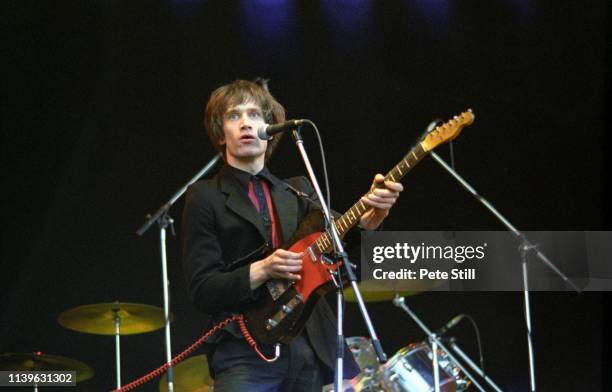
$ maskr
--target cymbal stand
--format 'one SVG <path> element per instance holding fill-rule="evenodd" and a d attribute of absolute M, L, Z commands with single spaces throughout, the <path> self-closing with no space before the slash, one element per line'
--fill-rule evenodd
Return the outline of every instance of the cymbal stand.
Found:
<path fill-rule="evenodd" d="M 525 235 L 517 229 L 487 200 L 478 194 L 475 189 L 441 158 L 433 151 L 430 154 L 435 160 L 471 194 L 482 204 L 520 241 L 519 250 L 522 265 L 524 309 L 527 333 L 529 360 L 530 384 L 530 392 L 536 392 L 534 349 L 532 338 L 532 329 L 528 280 L 527 256 L 530 251 L 534 253 L 542 263 L 557 274 L 563 281 L 571 286 L 576 292 L 580 293 L 581 289 L 579 288 L 541 252 L 535 244 L 531 243 Z"/>
<path fill-rule="evenodd" d="M 120 322 L 119 309 L 113 309 L 113 316 L 115 323 L 115 341 L 116 373 L 116 385 L 117 389 L 121 389 L 121 367 L 120 362 L 121 364 L 120 345 Z"/>
<path fill-rule="evenodd" d="M 166 242 L 166 230 L 169 225 L 172 233 L 174 234 L 173 220 L 168 213 L 173 204 L 184 194 L 189 186 L 210 171 L 215 164 L 219 161 L 221 154 L 219 153 L 214 156 L 205 166 L 173 195 L 170 200 L 163 205 L 152 215 L 148 215 L 146 222 L 135 232 L 141 237 L 150 227 L 153 223 L 157 222 L 160 229 L 159 237 L 160 243 L 160 252 L 162 268 L 163 295 L 164 305 L 165 329 L 166 363 L 170 364 L 172 359 L 170 324 L 169 293 L 169 283 L 167 271 Z M 167 370 L 168 392 L 174 392 L 173 373 L 173 368 L 169 366 Z"/>
<path fill-rule="evenodd" d="M 451 353 L 438 338 L 436 334 L 431 331 L 416 315 L 408 306 L 405 302 L 405 298 L 397 295 L 393 300 L 393 304 L 405 311 L 426 334 L 432 342 L 435 342 L 441 349 L 461 370 L 472 382 L 480 391 L 485 392 L 485 390 L 470 373 Z M 431 355 L 436 355 L 433 351 Z M 440 377 L 434 377 L 436 380 Z M 439 389 L 439 380 L 437 381 Z M 434 371 L 436 372 L 437 365 Z"/>

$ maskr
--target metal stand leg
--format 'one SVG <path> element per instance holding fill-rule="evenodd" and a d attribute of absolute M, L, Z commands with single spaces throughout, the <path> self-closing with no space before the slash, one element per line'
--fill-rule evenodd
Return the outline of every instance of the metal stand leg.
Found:
<path fill-rule="evenodd" d="M 161 219 L 165 221 L 161 226 L 160 233 L 160 250 L 162 261 L 162 270 L 163 290 L 164 308 L 165 330 L 166 362 L 170 365 L 172 359 L 171 344 L 170 322 L 169 309 L 169 292 L 168 288 L 169 284 L 167 267 L 166 244 L 166 224 L 173 225 L 173 220 L 166 214 Z M 174 392 L 173 383 L 173 368 L 169 366 L 167 372 L 168 392 Z"/>
<path fill-rule="evenodd" d="M 532 327 L 531 323 L 530 300 L 528 284 L 527 252 L 531 249 L 527 244 L 524 243 L 520 245 L 520 250 L 522 261 L 522 266 L 524 290 L 524 299 L 525 317 L 527 333 L 529 360 L 530 382 L 531 392 L 536 392 L 534 356 L 534 349 L 532 339 Z"/>
<path fill-rule="evenodd" d="M 454 338 L 451 338 L 450 341 L 451 348 L 480 376 L 497 392 L 502 392 L 502 390 L 495 384 L 491 378 L 484 373 L 483 369 L 479 368 L 471 359 L 471 358 L 466 355 L 456 343 Z"/>
<path fill-rule="evenodd" d="M 116 388 L 119 389 L 121 388 L 120 354 L 120 318 L 118 313 L 120 309 L 113 309 L 115 324 L 115 335 L 116 357 Z"/>
<path fill-rule="evenodd" d="M 335 373 L 334 391 L 343 391 L 343 363 L 344 347 L 343 324 L 343 293 L 338 285 L 337 296 L 337 345 L 336 343 L 337 351 L 337 369 Z"/>
<path fill-rule="evenodd" d="M 431 341 L 432 353 L 432 362 L 434 382 L 434 391 L 436 392 L 440 392 L 439 366 L 438 363 L 438 345 L 436 340 L 435 339 Z"/>

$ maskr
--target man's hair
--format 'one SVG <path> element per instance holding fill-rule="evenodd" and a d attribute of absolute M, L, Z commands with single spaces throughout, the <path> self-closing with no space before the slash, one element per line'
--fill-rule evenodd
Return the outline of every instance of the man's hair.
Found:
<path fill-rule="evenodd" d="M 216 149 L 222 153 L 225 160 L 225 145 L 220 144 L 224 140 L 223 122 L 225 113 L 228 108 L 248 102 L 256 103 L 262 110 L 264 121 L 269 124 L 273 124 L 285 121 L 285 109 L 264 87 L 259 84 L 245 80 L 237 80 L 220 87 L 212 92 L 205 108 L 204 119 L 204 124 L 211 142 Z M 266 162 L 281 139 L 281 134 L 277 134 L 273 139 L 269 141 L 265 155 Z"/>

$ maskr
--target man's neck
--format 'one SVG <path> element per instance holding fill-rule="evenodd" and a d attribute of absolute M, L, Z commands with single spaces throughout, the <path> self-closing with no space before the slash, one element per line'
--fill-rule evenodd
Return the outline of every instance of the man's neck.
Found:
<path fill-rule="evenodd" d="M 239 160 L 234 157 L 227 155 L 227 164 L 238 169 L 245 171 L 254 175 L 258 173 L 263 169 L 264 165 L 263 155 L 260 160 L 259 158 L 252 160 Z"/>

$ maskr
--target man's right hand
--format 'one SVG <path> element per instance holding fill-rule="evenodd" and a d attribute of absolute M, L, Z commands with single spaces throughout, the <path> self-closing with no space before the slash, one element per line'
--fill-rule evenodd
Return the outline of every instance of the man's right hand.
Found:
<path fill-rule="evenodd" d="M 298 273 L 302 268 L 302 262 L 303 252 L 297 253 L 281 249 L 277 249 L 266 258 L 255 262 L 250 265 L 250 277 L 251 289 L 254 290 L 268 280 L 274 278 L 282 278 L 294 280 L 298 280 L 302 278 Z"/>

